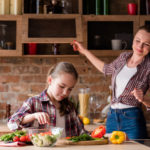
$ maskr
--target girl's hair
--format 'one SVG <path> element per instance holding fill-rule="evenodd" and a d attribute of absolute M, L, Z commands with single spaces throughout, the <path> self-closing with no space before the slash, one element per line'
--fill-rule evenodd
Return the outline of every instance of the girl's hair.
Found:
<path fill-rule="evenodd" d="M 60 62 L 50 68 L 49 72 L 48 70 L 47 78 L 47 80 L 50 75 L 52 78 L 56 78 L 59 77 L 60 74 L 65 73 L 71 74 L 74 78 L 76 81 L 78 78 L 78 74 L 75 68 L 71 63 L 65 62 Z M 60 104 L 59 112 L 61 116 L 62 116 L 71 112 L 74 108 L 74 107 L 73 103 L 69 100 L 67 99 L 69 98 L 65 98 L 65 99 L 59 102 Z"/>
<path fill-rule="evenodd" d="M 47 79 L 50 75 L 53 79 L 54 78 L 58 77 L 61 73 L 67 73 L 73 75 L 73 76 L 77 81 L 78 77 L 78 74 L 75 68 L 71 63 L 65 62 L 60 62 L 56 64 L 57 65 L 52 66 L 48 72 Z"/>

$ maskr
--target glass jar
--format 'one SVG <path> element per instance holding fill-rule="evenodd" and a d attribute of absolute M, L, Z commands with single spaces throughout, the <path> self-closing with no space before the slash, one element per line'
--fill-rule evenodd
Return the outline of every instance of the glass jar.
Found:
<path fill-rule="evenodd" d="M 23 14 L 22 13 L 22 0 L 10 0 L 10 14 L 17 15 Z"/>
<path fill-rule="evenodd" d="M 0 13 L 1 15 L 8 14 L 9 14 L 9 1 L 11 0 L 0 0 Z"/>
<path fill-rule="evenodd" d="M 72 1 L 70 0 L 61 0 L 62 9 L 62 13 L 65 14 L 71 14 L 72 12 Z"/>
<path fill-rule="evenodd" d="M 79 95 L 78 93 L 79 99 L 79 104 L 80 112 L 80 116 L 84 117 L 88 117 L 89 104 L 89 100 L 90 94 L 89 93 L 90 89 L 88 88 L 81 88 L 79 91 Z"/>

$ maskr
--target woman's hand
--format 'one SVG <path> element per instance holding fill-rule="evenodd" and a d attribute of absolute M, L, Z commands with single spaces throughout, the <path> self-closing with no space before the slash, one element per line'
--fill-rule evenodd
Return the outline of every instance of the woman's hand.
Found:
<path fill-rule="evenodd" d="M 70 44 L 73 46 L 74 51 L 78 51 L 82 54 L 85 55 L 85 52 L 88 50 L 86 49 L 82 46 L 83 45 L 78 42 L 74 40 L 73 43 Z"/>
<path fill-rule="evenodd" d="M 37 121 L 40 123 L 38 124 L 48 124 L 46 123 L 50 124 L 50 119 L 48 114 L 44 112 L 36 112 L 38 113 L 34 113 L 34 118 L 38 120 Z"/>
<path fill-rule="evenodd" d="M 89 51 L 83 47 L 80 43 L 74 40 L 73 43 L 70 44 L 73 46 L 74 51 L 78 51 L 85 56 L 86 56 L 89 61 L 101 72 L 103 72 L 104 62 L 98 58 Z"/>
<path fill-rule="evenodd" d="M 136 89 L 136 88 L 130 93 L 134 95 L 136 99 L 140 102 L 143 102 L 144 96 L 143 91 L 140 89 Z"/>

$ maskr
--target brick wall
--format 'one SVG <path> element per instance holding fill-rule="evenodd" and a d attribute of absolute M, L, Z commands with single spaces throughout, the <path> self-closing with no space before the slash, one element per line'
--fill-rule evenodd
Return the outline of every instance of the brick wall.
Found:
<path fill-rule="evenodd" d="M 9 103 L 11 104 L 11 113 L 13 113 L 23 102 L 25 100 L 29 97 L 30 94 L 35 94 L 39 93 L 45 88 L 47 71 L 48 71 L 51 66 L 56 63 L 61 61 L 65 61 L 73 63 L 77 70 L 79 74 L 79 79 L 74 89 L 71 94 L 75 99 L 77 99 L 78 89 L 84 87 L 89 87 L 91 90 L 91 94 L 95 94 L 99 95 L 100 99 L 105 103 L 109 94 L 110 77 L 109 79 L 107 76 L 107 78 L 103 76 L 103 74 L 99 72 L 91 65 L 89 61 L 84 57 L 78 56 L 80 57 L 64 58 L 34 58 L 12 57 L 4 57 L 0 58 L 0 119 L 1 119 L 5 116 L 6 112 L 6 104 Z M 115 58 L 109 57 L 107 58 L 100 58 L 106 62 L 110 62 Z M 149 121 L 150 119 L 146 112 L 146 116 Z"/>

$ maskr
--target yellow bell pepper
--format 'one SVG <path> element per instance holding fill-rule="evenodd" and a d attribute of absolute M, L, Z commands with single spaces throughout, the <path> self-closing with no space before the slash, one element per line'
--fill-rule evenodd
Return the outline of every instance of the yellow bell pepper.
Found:
<path fill-rule="evenodd" d="M 120 131 L 113 131 L 110 137 L 110 139 L 111 143 L 115 144 L 119 144 L 123 143 L 126 139 L 126 134 L 124 132 Z"/>

